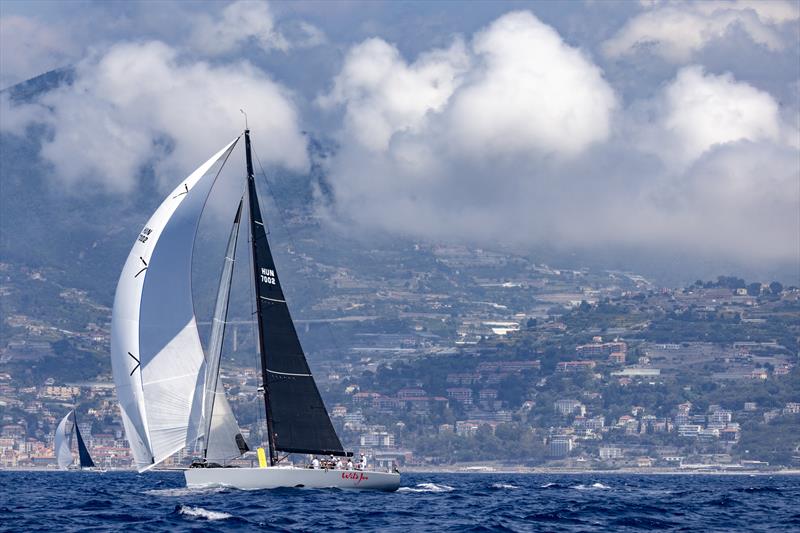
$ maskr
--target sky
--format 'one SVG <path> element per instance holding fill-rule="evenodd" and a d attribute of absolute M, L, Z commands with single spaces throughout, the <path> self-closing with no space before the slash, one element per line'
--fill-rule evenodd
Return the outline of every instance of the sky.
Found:
<path fill-rule="evenodd" d="M 32 102 L 20 104 L 0 95 L 0 130 L 21 136 L 30 125 L 43 124 L 49 132 L 39 154 L 54 165 L 53 179 L 75 191 L 87 186 L 115 195 L 134 195 L 145 168 L 153 168 L 165 191 L 242 130 L 241 107 L 247 110 L 257 151 L 266 164 L 301 176 L 315 162 L 325 166 L 332 194 L 318 197 L 316 208 L 322 219 L 347 231 L 486 246 L 499 243 L 523 249 L 544 245 L 567 250 L 614 250 L 684 254 L 768 269 L 780 264 L 800 273 L 800 5 L 797 1 L 611 2 L 267 2 L 244 0 L 233 2 L 20 2 L 1 0 L 0 5 L 0 86 L 6 87 L 55 68 L 73 67 L 75 81 Z M 309 134 L 336 143 L 335 153 L 320 162 L 308 150 Z"/>

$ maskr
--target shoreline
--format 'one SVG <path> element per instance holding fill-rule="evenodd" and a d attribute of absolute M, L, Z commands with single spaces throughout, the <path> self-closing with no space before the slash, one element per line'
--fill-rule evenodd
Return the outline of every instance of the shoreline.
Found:
<path fill-rule="evenodd" d="M 501 469 L 451 468 L 436 468 L 422 467 L 420 468 L 406 468 L 401 470 L 402 473 L 427 474 L 450 474 L 517 475 L 744 475 L 748 476 L 755 475 L 800 475 L 800 469 L 749 470 L 745 469 L 684 469 L 654 468 L 650 469 L 640 468 L 632 468 L 613 470 L 557 468 L 535 468 Z"/>

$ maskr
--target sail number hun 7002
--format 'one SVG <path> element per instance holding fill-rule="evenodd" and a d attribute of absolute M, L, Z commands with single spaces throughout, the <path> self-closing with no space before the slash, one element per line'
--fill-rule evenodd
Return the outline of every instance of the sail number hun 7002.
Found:
<path fill-rule="evenodd" d="M 262 283 L 266 283 L 268 284 L 275 285 L 276 283 L 275 273 L 274 270 L 266 268 L 260 268 L 260 278 Z"/>

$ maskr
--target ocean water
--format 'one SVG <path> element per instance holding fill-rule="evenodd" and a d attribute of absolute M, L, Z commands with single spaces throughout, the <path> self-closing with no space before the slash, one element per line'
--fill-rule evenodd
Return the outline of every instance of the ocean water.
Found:
<path fill-rule="evenodd" d="M 129 473 L 53 472 L 0 472 L 0 531 L 197 531 L 201 530 L 330 531 L 382 531 L 408 533 L 424 531 L 654 531 L 800 531 L 800 476 L 630 475 L 404 474 L 400 490 L 395 493 L 300 489 L 279 489 L 255 491 L 224 489 L 189 490 L 184 487 L 181 472 Z"/>

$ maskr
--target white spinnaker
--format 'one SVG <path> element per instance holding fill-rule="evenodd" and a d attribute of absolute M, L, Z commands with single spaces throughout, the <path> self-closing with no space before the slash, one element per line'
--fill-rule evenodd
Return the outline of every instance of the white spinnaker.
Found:
<path fill-rule="evenodd" d="M 195 318 L 191 290 L 191 269 L 193 246 L 200 217 L 219 170 L 236 143 L 237 137 L 185 179 L 162 203 L 149 220 L 135 242 L 122 271 L 116 292 L 112 318 L 112 365 L 116 389 L 126 433 L 139 472 L 154 466 L 196 439 L 197 422 L 202 412 L 203 367 L 204 356 Z"/>
<path fill-rule="evenodd" d="M 54 445 L 55 453 L 59 467 L 65 470 L 74 463 L 74 459 L 71 450 L 71 446 L 73 430 L 69 418 L 73 413 L 71 410 L 61 421 L 57 427 L 55 434 Z"/>

